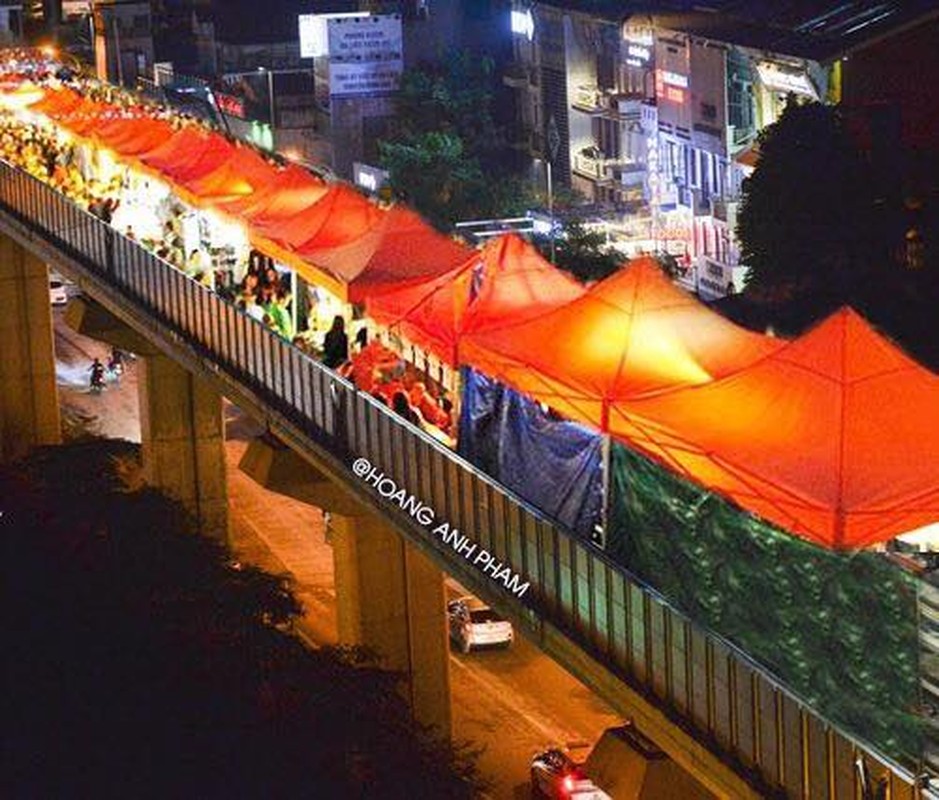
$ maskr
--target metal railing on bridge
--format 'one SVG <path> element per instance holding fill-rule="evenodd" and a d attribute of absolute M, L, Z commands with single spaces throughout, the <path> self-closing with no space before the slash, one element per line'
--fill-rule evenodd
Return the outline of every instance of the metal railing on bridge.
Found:
<path fill-rule="evenodd" d="M 523 614 L 545 620 L 638 691 L 739 772 L 773 793 L 796 798 L 855 798 L 863 794 L 859 765 L 888 783 L 893 800 L 923 796 L 911 770 L 882 758 L 822 719 L 732 645 L 701 628 L 589 543 L 558 527 L 450 451 L 398 417 L 260 323 L 25 172 L 0 161 L 0 227 L 41 239 L 119 291 L 125 300 L 154 317 L 219 369 L 257 393 L 269 406 L 297 425 L 312 442 L 347 461 L 362 457 L 426 503 L 463 534 L 532 585 L 520 600 L 506 591 L 506 603 L 524 605 Z M 436 542 L 440 551 L 461 558 L 452 548 Z"/>

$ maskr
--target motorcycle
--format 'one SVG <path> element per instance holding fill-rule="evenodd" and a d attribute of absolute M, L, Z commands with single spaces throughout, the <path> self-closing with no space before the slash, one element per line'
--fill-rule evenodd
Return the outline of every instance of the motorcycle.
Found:
<path fill-rule="evenodd" d="M 105 388 L 105 370 L 103 365 L 97 364 L 93 366 L 91 371 L 90 388 L 92 392 L 99 393 Z"/>
<path fill-rule="evenodd" d="M 115 349 L 110 356 L 107 366 L 108 371 L 118 378 L 124 373 L 124 356 L 123 352 Z"/>

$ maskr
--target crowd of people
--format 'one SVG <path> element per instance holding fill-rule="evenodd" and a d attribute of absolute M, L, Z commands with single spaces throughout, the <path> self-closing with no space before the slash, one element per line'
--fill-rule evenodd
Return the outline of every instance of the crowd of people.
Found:
<path fill-rule="evenodd" d="M 289 277 L 280 273 L 276 268 L 272 259 L 256 250 L 251 250 L 243 277 L 239 282 L 230 282 L 226 285 L 217 287 L 218 291 L 248 315 L 273 329 L 286 339 L 293 341 L 296 333 L 293 319 L 292 306 L 294 300 L 291 290 Z"/>
<path fill-rule="evenodd" d="M 343 317 L 337 315 L 325 340 L 323 363 L 329 366 L 337 368 L 340 374 L 350 379 L 357 388 L 371 395 L 399 415 L 439 440 L 451 443 L 454 437 L 452 403 L 440 386 L 429 388 L 427 379 L 416 368 L 378 341 L 369 342 L 366 328 L 360 328 L 350 353 Z"/>
<path fill-rule="evenodd" d="M 120 202 L 121 183 L 119 178 L 105 182 L 90 176 L 90 171 L 83 163 L 80 149 L 73 143 L 64 142 L 51 130 L 37 124 L 28 124 L 16 119 L 12 114 L 4 113 L 0 115 L 0 158 L 16 166 L 67 196 L 75 203 L 109 223 Z"/>
<path fill-rule="evenodd" d="M 55 188 L 75 203 L 203 285 L 208 286 L 243 311 L 343 375 L 404 418 L 448 444 L 453 444 L 452 404 L 443 389 L 422 376 L 420 372 L 378 341 L 368 342 L 365 327 L 360 328 L 350 349 L 343 316 L 337 314 L 320 345 L 306 328 L 307 319 L 296 318 L 292 305 L 298 301 L 292 294 L 290 278 L 280 273 L 269 256 L 252 249 L 239 269 L 216 270 L 205 253 L 197 247 L 186 250 L 181 228 L 187 208 L 171 194 L 161 211 L 162 231 L 145 235 L 128 223 L 122 228 L 114 220 L 130 180 L 129 169 L 114 169 L 105 181 L 93 162 L 93 151 L 45 124 L 26 121 L 9 111 L 0 111 L 0 158 Z M 63 75 L 49 67 L 40 67 L 29 76 L 35 81 L 50 79 L 65 80 L 69 86 L 90 99 L 114 105 L 122 115 L 163 118 L 177 126 L 197 123 L 160 106 L 145 105 L 123 90 L 75 75 Z"/>

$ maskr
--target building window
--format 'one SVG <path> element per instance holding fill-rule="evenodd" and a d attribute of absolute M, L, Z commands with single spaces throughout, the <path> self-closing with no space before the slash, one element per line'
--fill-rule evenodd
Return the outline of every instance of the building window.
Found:
<path fill-rule="evenodd" d="M 728 123 L 734 127 L 736 141 L 744 141 L 753 130 L 755 123 L 752 74 L 748 60 L 733 52 L 728 57 L 728 84 L 727 88 L 728 108 Z"/>

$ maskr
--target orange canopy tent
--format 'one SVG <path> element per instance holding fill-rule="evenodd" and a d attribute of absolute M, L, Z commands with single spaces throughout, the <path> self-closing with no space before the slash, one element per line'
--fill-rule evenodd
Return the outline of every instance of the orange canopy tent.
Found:
<path fill-rule="evenodd" d="M 472 252 L 468 247 L 436 231 L 415 212 L 399 205 L 381 213 L 378 223 L 360 235 L 335 245 L 331 232 L 324 231 L 297 249 L 299 255 L 340 279 L 348 286 L 347 295 L 351 302 L 361 302 L 367 297 L 402 285 L 442 274 L 465 262 Z"/>
<path fill-rule="evenodd" d="M 285 216 L 269 212 L 268 207 L 257 209 L 250 219 L 254 234 L 276 243 L 296 260 L 298 250 L 306 243 L 317 238 L 334 246 L 351 241 L 369 230 L 379 222 L 382 212 L 379 207 L 345 184 L 336 183 L 326 186 L 314 202 L 299 209 L 295 215 Z"/>
<path fill-rule="evenodd" d="M 97 102 L 83 96 L 77 104 L 66 106 L 46 113 L 74 134 L 87 138 L 93 133 L 96 127 L 106 120 L 114 119 L 112 107 L 107 104 Z"/>
<path fill-rule="evenodd" d="M 342 279 L 321 268 L 303 252 L 303 248 L 314 241 L 324 247 L 337 247 L 355 240 L 380 223 L 383 213 L 382 209 L 345 184 L 331 184 L 318 200 L 295 216 L 265 220 L 258 216 L 252 217 L 248 235 L 256 247 L 294 269 L 312 282 L 325 288 L 342 299 L 347 299 L 347 285 Z"/>
<path fill-rule="evenodd" d="M 43 97 L 30 105 L 30 110 L 52 117 L 78 105 L 83 99 L 81 95 L 68 88 L 56 89 L 45 88 Z"/>
<path fill-rule="evenodd" d="M 177 185 L 185 186 L 187 182 L 195 180 L 219 167 L 228 159 L 232 157 L 235 147 L 223 137 L 194 126 L 186 126 L 178 131 L 160 146 L 139 156 L 139 161 L 163 179 Z"/>
<path fill-rule="evenodd" d="M 859 548 L 939 520 L 939 425 L 932 424 L 939 408 L 939 377 L 923 368 L 871 329 L 854 311 L 842 309 L 811 331 L 740 373 L 703 387 L 677 391 L 644 400 L 617 405 L 611 415 L 611 432 L 684 475 L 733 499 L 743 507 L 807 539 L 831 548 Z"/>
<path fill-rule="evenodd" d="M 610 429 L 610 408 L 618 401 L 651 395 L 674 387 L 704 384 L 748 365 L 781 347 L 780 341 L 743 330 L 706 308 L 703 304 L 673 285 L 652 258 L 642 258 L 592 287 L 579 299 L 535 318 L 468 335 L 461 344 L 461 358 L 475 368 L 528 395 L 572 419 L 594 425 L 604 432 Z"/>
<path fill-rule="evenodd" d="M 270 180 L 251 194 L 218 199 L 218 207 L 225 212 L 261 226 L 275 224 L 297 216 L 320 199 L 326 192 L 329 186 L 321 179 L 296 165 L 290 165 L 274 172 Z"/>
<path fill-rule="evenodd" d="M 203 206 L 221 201 L 250 196 L 256 191 L 272 182 L 276 174 L 276 168 L 252 150 L 236 146 L 232 151 L 230 157 L 211 170 L 179 186 L 182 196 L 193 204 Z"/>
<path fill-rule="evenodd" d="M 153 150 L 173 135 L 174 129 L 170 124 L 162 120 L 146 118 L 118 118 L 103 124 L 94 131 L 94 136 L 104 145 L 123 157 L 134 157 Z"/>
<path fill-rule="evenodd" d="M 437 356 L 452 366 L 459 365 L 459 342 L 465 334 L 506 323 L 526 320 L 568 303 L 581 296 L 585 290 L 580 284 L 542 258 L 536 249 L 514 233 L 488 240 L 481 250 L 455 269 L 443 275 L 366 299 L 366 313 L 381 324 L 396 329 L 411 342 Z"/>

